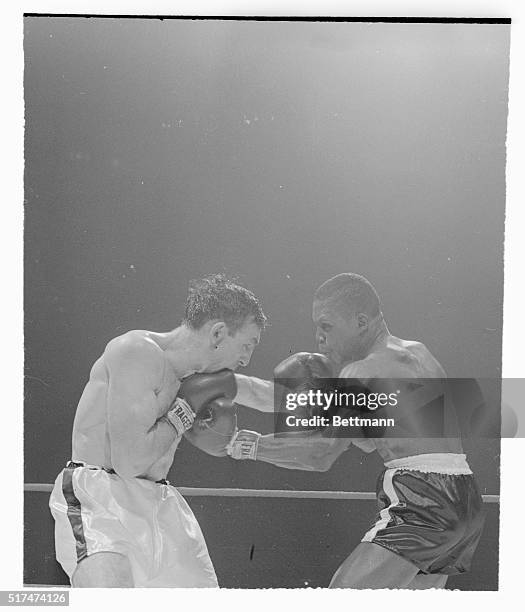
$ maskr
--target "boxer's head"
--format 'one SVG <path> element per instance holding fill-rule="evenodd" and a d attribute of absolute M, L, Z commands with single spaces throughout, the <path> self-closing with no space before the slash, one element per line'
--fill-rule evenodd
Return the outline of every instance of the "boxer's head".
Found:
<path fill-rule="evenodd" d="M 221 274 L 217 274 L 202 279 L 191 281 L 185 311 L 183 324 L 202 335 L 207 353 L 208 371 L 224 368 L 234 369 L 248 365 L 254 349 L 259 342 L 261 332 L 265 325 L 266 319 L 259 302 L 252 292 L 238 285 Z"/>
<path fill-rule="evenodd" d="M 340 366 L 351 361 L 363 358 L 372 333 L 375 333 L 378 322 L 382 321 L 381 304 L 377 293 L 369 281 L 360 275 L 349 273 L 336 275 L 324 283 L 316 291 L 313 304 L 313 320 L 316 327 L 316 337 L 319 351 L 328 356 L 333 363 Z"/>

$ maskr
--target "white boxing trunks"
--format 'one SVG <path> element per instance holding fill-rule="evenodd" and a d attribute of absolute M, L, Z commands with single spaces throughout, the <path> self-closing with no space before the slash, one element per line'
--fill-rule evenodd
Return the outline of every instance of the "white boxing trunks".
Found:
<path fill-rule="evenodd" d="M 218 587 L 217 579 L 202 532 L 192 511 L 180 493 L 166 481 L 156 482 L 140 478 L 124 479 L 113 472 L 97 467 L 71 462 L 57 477 L 49 502 L 51 512 L 55 520 L 55 538 L 56 558 L 71 579 L 79 562 L 90 555 L 100 552 L 112 552 L 124 554 L 130 561 L 135 587 Z"/>

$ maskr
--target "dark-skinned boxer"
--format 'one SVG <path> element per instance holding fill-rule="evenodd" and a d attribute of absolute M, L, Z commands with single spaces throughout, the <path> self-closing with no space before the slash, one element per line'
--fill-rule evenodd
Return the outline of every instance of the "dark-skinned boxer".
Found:
<path fill-rule="evenodd" d="M 353 444 L 367 452 L 377 451 L 386 465 L 377 484 L 378 515 L 359 545 L 341 564 L 329 586 L 336 588 L 399 588 L 420 589 L 444 586 L 449 575 L 468 571 L 482 531 L 483 523 L 482 500 L 474 477 L 463 452 L 459 431 L 452 425 L 447 435 L 370 438 L 341 438 L 326 436 L 325 432 L 317 431 L 295 437 L 263 436 L 253 431 L 238 431 L 230 446 L 229 453 L 235 459 L 255 459 L 290 469 L 325 471 Z M 354 274 L 340 274 L 322 284 L 316 292 L 313 304 L 313 315 L 319 351 L 329 359 L 341 379 L 356 380 L 367 385 L 372 381 L 418 379 L 443 381 L 447 376 L 439 363 L 422 343 L 393 336 L 388 330 L 376 290 L 364 277 Z M 240 376 L 237 402 L 265 412 L 273 411 L 273 386 L 269 381 L 247 380 Z M 414 405 L 414 415 L 420 406 Z M 403 405 L 405 412 L 412 408 Z"/>

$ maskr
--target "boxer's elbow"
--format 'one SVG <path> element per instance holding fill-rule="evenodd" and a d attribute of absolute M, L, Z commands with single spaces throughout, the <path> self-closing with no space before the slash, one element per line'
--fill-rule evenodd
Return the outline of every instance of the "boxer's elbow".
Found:
<path fill-rule="evenodd" d="M 316 457 L 313 462 L 314 470 L 320 472 L 325 472 L 329 471 L 333 464 L 334 460 L 332 457 L 325 456 L 321 457 Z"/>
<path fill-rule="evenodd" d="M 333 466 L 334 458 L 329 454 L 310 451 L 303 455 L 301 463 L 303 464 L 303 468 L 311 471 L 320 472 L 326 472 Z"/>
<path fill-rule="evenodd" d="M 136 461 L 132 461 L 129 457 L 125 457 L 117 454 L 116 456 L 112 454 L 112 466 L 114 471 L 120 476 L 125 479 L 130 479 L 135 478 L 143 474 L 147 468 Z"/>
<path fill-rule="evenodd" d="M 124 478 L 134 478 L 145 474 L 152 463 L 150 456 L 148 460 L 144 459 L 137 448 L 133 451 L 125 446 L 122 447 L 114 445 L 111 452 L 111 457 L 112 467 L 118 475 Z"/>
<path fill-rule="evenodd" d="M 226 442 L 222 441 L 219 443 L 209 437 L 202 436 L 190 429 L 184 433 L 184 438 L 190 442 L 195 447 L 211 456 L 218 457 L 223 457 L 227 456 Z M 230 439 L 225 437 L 225 441 Z"/>
<path fill-rule="evenodd" d="M 340 444 L 335 445 L 331 442 L 328 442 L 319 447 L 312 448 L 311 454 L 313 463 L 315 466 L 316 471 L 322 472 L 326 472 L 330 470 L 343 451 L 345 450 L 345 446 Z"/>

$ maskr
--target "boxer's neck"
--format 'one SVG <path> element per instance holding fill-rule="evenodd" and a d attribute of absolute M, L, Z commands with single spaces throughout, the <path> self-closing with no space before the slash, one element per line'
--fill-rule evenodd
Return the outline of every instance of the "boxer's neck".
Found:
<path fill-rule="evenodd" d="M 165 353 L 168 360 L 178 378 L 183 378 L 197 372 L 203 372 L 209 365 L 209 339 L 207 334 L 203 334 L 200 330 L 193 330 L 185 325 L 181 325 L 166 335 Z"/>
<path fill-rule="evenodd" d="M 376 320 L 372 321 L 362 342 L 357 359 L 364 359 L 378 348 L 385 345 L 390 335 L 387 325 L 382 315 L 380 315 Z"/>

